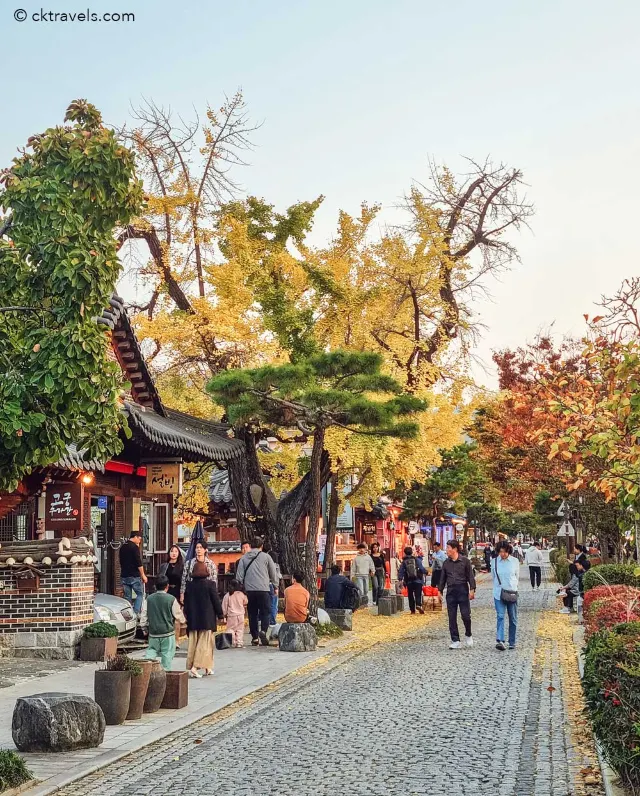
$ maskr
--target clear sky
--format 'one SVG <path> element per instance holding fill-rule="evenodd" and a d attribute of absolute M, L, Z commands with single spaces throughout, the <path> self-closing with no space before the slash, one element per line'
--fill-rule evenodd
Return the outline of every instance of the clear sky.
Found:
<path fill-rule="evenodd" d="M 493 300 L 477 307 L 488 327 L 478 353 L 489 362 L 491 349 L 520 343 L 555 321 L 557 332 L 581 331 L 582 312 L 593 312 L 593 301 L 638 271 L 640 240 L 637 230 L 640 140 L 640 5 L 632 0 L 534 0 L 458 0 L 447 4 L 430 0 L 241 0 L 235 2 L 146 0 L 0 0 L 2 86 L 0 164 L 4 166 L 31 134 L 60 121 L 70 100 L 84 96 L 99 107 L 108 123 L 126 122 L 130 103 L 147 96 L 190 117 L 191 109 L 220 104 L 222 94 L 242 87 L 252 115 L 264 124 L 254 137 L 257 147 L 241 176 L 248 191 L 283 207 L 297 200 L 326 195 L 314 234 L 317 240 L 330 236 L 339 207 L 355 212 L 362 200 L 381 202 L 390 212 L 413 179 L 425 179 L 427 156 L 461 169 L 461 154 L 481 158 L 488 154 L 523 170 L 537 209 L 531 230 L 516 239 L 523 261 L 493 286 Z M 97 12 L 135 12 L 133 23 L 33 22 L 32 13 L 86 10 Z M 25 9 L 28 21 L 14 21 L 14 10 Z"/>

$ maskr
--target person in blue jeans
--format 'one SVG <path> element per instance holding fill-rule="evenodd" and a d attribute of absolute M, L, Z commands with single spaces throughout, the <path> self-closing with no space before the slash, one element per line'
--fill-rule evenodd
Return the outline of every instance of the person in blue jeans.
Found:
<path fill-rule="evenodd" d="M 505 618 L 507 614 L 509 621 L 508 632 L 508 639 L 509 649 L 515 649 L 517 628 L 517 602 L 507 602 L 502 599 L 502 590 L 518 593 L 520 562 L 512 554 L 514 548 L 506 541 L 501 541 L 497 546 L 496 551 L 498 555 L 492 561 L 493 590 L 494 604 L 497 616 L 496 648 L 500 651 L 506 650 L 505 639 Z"/>
<path fill-rule="evenodd" d="M 128 541 L 122 544 L 119 550 L 119 559 L 121 571 L 121 580 L 125 598 L 132 604 L 134 612 L 139 616 L 142 610 L 144 591 L 144 586 L 147 582 L 147 577 L 144 571 L 141 553 L 142 536 L 141 532 L 133 530 Z"/>

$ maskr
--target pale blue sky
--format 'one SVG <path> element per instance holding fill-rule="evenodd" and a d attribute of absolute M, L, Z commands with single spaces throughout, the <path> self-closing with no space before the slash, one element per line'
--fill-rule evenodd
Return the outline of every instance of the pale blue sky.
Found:
<path fill-rule="evenodd" d="M 522 168 L 537 209 L 532 228 L 517 239 L 523 262 L 493 287 L 494 301 L 477 306 L 488 329 L 479 351 L 488 362 L 491 348 L 517 344 L 555 320 L 558 331 L 579 330 L 583 312 L 590 312 L 601 291 L 612 292 L 623 278 L 637 273 L 640 244 L 637 233 L 640 139 L 639 135 L 640 7 L 636 2 L 461 0 L 450 4 L 413 0 L 254 0 L 234 3 L 155 0 L 50 0 L 41 7 L 51 11 L 134 11 L 136 23 L 118 24 L 15 22 L 14 9 L 39 12 L 41 4 L 28 0 L 0 0 L 1 62 L 3 75 L 0 164 L 5 165 L 31 134 L 60 121 L 70 100 L 84 96 L 97 105 L 109 123 L 125 122 L 130 104 L 148 96 L 189 116 L 191 108 L 220 103 L 221 95 L 242 87 L 252 115 L 265 123 L 255 136 L 257 147 L 241 176 L 247 190 L 282 206 L 323 193 L 327 196 L 314 233 L 318 240 L 331 235 L 338 207 L 356 212 L 361 200 L 382 202 L 389 214 L 412 179 L 425 179 L 428 155 L 459 168 L 461 154 L 481 158 L 487 154 Z"/>

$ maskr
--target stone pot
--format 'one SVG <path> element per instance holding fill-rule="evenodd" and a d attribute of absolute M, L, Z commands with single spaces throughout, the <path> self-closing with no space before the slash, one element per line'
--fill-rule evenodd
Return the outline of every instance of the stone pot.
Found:
<path fill-rule="evenodd" d="M 133 675 L 131 679 L 131 689 L 129 710 L 127 716 L 127 720 L 134 720 L 142 718 L 144 703 L 146 698 L 153 662 L 151 661 L 138 661 L 143 668 L 141 675 Z"/>
<path fill-rule="evenodd" d="M 105 661 L 109 657 L 115 656 L 117 653 L 118 637 L 102 638 L 95 638 L 82 636 L 80 647 L 80 660 L 85 661 Z"/>
<path fill-rule="evenodd" d="M 149 683 L 143 709 L 144 713 L 152 713 L 157 711 L 160 707 L 164 697 L 166 686 L 166 674 L 159 661 L 153 661 Z"/>
<path fill-rule="evenodd" d="M 129 709 L 132 677 L 130 671 L 112 671 L 100 670 L 95 672 L 94 683 L 94 698 L 103 711 L 105 719 L 107 725 L 118 725 L 125 722 Z"/>

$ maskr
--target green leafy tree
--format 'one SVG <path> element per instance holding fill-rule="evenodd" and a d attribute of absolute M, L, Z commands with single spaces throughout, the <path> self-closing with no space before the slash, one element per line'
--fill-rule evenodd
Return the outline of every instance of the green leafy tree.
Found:
<path fill-rule="evenodd" d="M 98 109 L 81 99 L 70 104 L 65 119 L 68 124 L 50 129 L 29 139 L 28 147 L 1 176 L 0 203 L 5 215 L 0 225 L 0 460 L 0 488 L 11 489 L 34 468 L 56 462 L 71 441 L 87 451 L 87 458 L 103 459 L 121 448 L 118 432 L 123 422 L 117 403 L 120 370 L 106 359 L 110 338 L 96 321 L 108 304 L 120 269 L 113 232 L 141 208 L 142 188 L 135 178 L 133 155 L 117 142 L 114 132 L 103 125 Z"/>
<path fill-rule="evenodd" d="M 324 444 L 327 430 L 335 426 L 356 433 L 380 436 L 413 437 L 417 432 L 417 424 L 402 419 L 426 408 L 423 401 L 402 392 L 402 388 L 394 379 L 381 373 L 382 358 L 374 353 L 337 351 L 301 358 L 294 363 L 248 370 L 233 370 L 215 377 L 207 387 L 217 403 L 224 407 L 228 421 L 237 426 L 247 425 L 259 428 L 295 429 L 306 438 L 313 438 L 310 460 L 309 522 L 305 548 L 305 571 L 314 606 L 317 598 L 316 577 L 316 542 L 321 513 L 321 492 L 324 481 L 322 472 L 326 455 Z M 298 561 L 294 535 L 278 539 L 278 547 L 284 558 L 283 564 L 290 570 Z M 287 524 L 277 522 L 278 512 L 276 507 L 276 533 Z"/>
<path fill-rule="evenodd" d="M 469 523 L 476 529 L 482 530 L 484 534 L 492 538 L 496 535 L 503 523 L 503 515 L 500 509 L 496 505 L 489 503 L 472 503 L 467 506 L 467 518 Z"/>

